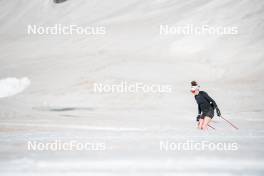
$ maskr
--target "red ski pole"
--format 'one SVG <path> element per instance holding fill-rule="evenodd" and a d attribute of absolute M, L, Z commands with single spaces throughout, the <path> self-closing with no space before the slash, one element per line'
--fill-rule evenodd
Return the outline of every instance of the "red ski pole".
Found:
<path fill-rule="evenodd" d="M 234 128 L 237 130 L 240 128 L 237 127 L 229 121 L 223 117 L 221 115 L 220 117 L 228 123 Z"/>

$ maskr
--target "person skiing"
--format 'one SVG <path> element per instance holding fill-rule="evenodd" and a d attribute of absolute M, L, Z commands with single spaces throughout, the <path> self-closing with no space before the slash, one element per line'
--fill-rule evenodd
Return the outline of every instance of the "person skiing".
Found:
<path fill-rule="evenodd" d="M 214 116 L 214 110 L 216 110 L 217 116 L 221 117 L 221 113 L 215 101 L 204 91 L 199 91 L 200 87 L 196 81 L 192 81 L 191 84 L 191 91 L 194 96 L 196 101 L 198 105 L 198 115 L 196 119 L 196 120 L 198 123 L 198 128 L 202 130 L 207 130 L 208 128 L 208 126 Z"/>

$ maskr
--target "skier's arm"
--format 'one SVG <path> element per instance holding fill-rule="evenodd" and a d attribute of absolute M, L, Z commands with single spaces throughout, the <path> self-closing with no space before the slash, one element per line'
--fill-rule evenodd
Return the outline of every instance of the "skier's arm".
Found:
<path fill-rule="evenodd" d="M 198 106 L 198 115 L 202 114 L 201 113 L 201 109 L 199 104 Z"/>
<path fill-rule="evenodd" d="M 201 109 L 199 104 L 198 107 L 198 114 L 196 118 L 197 123 L 198 122 L 200 118 L 201 113 Z"/>
<path fill-rule="evenodd" d="M 217 108 L 218 107 L 215 101 L 205 92 L 203 92 L 203 96 L 206 98 L 209 103 L 213 105 L 214 108 Z"/>
<path fill-rule="evenodd" d="M 218 116 L 221 116 L 221 113 L 215 101 L 205 92 L 203 92 L 203 96 L 206 98 L 209 103 L 213 105 L 213 106 L 216 110 Z"/>

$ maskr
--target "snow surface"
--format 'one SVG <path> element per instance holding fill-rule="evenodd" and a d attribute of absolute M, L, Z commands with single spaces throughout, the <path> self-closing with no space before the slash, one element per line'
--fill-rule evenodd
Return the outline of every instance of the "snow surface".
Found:
<path fill-rule="evenodd" d="M 260 0 L 231 1 L 191 0 L 186 1 L 174 0 L 99 0 L 70 0 L 56 5 L 52 0 L 13 0 L 11 1 L 0 1 L 0 72 L 1 78 L 20 77 L 27 76 L 32 84 L 19 94 L 0 100 L 0 175 L 157 175 L 263 175 L 264 167 L 263 93 L 264 55 L 263 46 L 264 42 L 263 23 L 264 2 Z M 217 102 L 224 116 L 238 126 L 240 130 L 235 130 L 216 116 L 212 125 L 217 129 L 203 132 L 196 129 L 195 119 L 198 107 L 189 91 L 192 79 L 200 82 L 201 88 L 207 91 Z M 150 84 L 169 84 L 173 86 L 173 93 L 165 94 L 120 94 L 114 93 L 99 94 L 93 92 L 93 84 L 98 82 L 117 83 L 122 81 L 139 82 Z M 162 36 L 158 34 L 160 24 L 177 25 L 184 24 L 238 26 L 238 34 L 230 36 L 182 36 L 174 35 Z M 44 25 L 48 26 L 56 24 L 73 24 L 82 26 L 91 25 L 106 26 L 106 36 L 62 35 L 27 35 L 28 24 Z M 216 142 L 236 142 L 240 146 L 238 151 L 202 151 L 160 152 L 159 142 L 163 140 L 178 141 L 194 140 L 199 142 L 205 140 Z M 60 139 L 64 141 L 75 140 L 81 142 L 105 142 L 107 151 L 27 151 L 27 142 L 33 140 L 48 142 Z M 12 94 L 25 88 L 29 82 L 20 80 L 19 88 L 15 88 Z M 7 95 L 1 88 L 0 95 Z"/>

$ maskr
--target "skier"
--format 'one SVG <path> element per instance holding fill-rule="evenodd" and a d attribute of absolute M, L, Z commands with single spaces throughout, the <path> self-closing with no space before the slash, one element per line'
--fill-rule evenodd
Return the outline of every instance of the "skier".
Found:
<path fill-rule="evenodd" d="M 198 85 L 196 81 L 192 81 L 191 84 L 191 91 L 194 96 L 196 101 L 198 105 L 198 115 L 196 119 L 198 123 L 198 128 L 202 130 L 206 130 L 208 129 L 208 125 L 214 116 L 214 109 L 216 109 L 217 116 L 221 117 L 221 113 L 216 103 L 205 91 L 201 91 L 199 90 L 200 86 Z"/>

